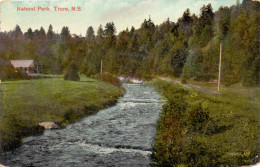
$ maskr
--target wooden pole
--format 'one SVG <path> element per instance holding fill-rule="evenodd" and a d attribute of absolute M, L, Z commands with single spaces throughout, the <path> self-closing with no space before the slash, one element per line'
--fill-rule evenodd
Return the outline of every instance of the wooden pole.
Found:
<path fill-rule="evenodd" d="M 103 71 L 102 70 L 103 63 L 101 59 L 101 64 L 100 73 L 102 74 Z"/>
<path fill-rule="evenodd" d="M 39 72 L 39 68 L 37 63 L 37 75 Z"/>
<path fill-rule="evenodd" d="M 219 64 L 219 70 L 218 83 L 218 92 L 220 90 L 221 84 L 221 70 L 222 56 L 222 43 L 220 43 L 220 51 Z"/>

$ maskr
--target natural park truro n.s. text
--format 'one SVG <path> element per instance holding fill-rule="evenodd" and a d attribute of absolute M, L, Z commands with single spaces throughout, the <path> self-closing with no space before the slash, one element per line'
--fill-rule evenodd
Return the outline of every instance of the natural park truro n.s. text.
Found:
<path fill-rule="evenodd" d="M 37 6 L 31 7 L 25 7 L 17 6 L 16 10 L 19 11 L 37 11 L 42 12 L 55 11 L 59 12 L 62 11 L 60 12 L 66 11 L 64 12 L 75 11 L 82 11 L 82 8 L 79 6 L 63 7 L 56 6 L 50 7 Z"/>

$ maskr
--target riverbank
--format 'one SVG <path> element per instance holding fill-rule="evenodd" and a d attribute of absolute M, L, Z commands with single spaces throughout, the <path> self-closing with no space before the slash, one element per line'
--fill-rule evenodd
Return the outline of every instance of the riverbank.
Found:
<path fill-rule="evenodd" d="M 237 166 L 253 164 L 257 162 L 257 158 L 258 120 L 259 102 L 253 98 L 249 98 L 249 93 L 238 96 L 239 92 L 233 93 L 228 93 L 227 89 L 221 92 L 223 95 L 211 94 L 187 88 L 177 83 L 167 82 L 156 79 L 150 83 L 167 99 L 167 103 L 164 105 L 161 116 L 158 122 L 156 138 L 153 155 L 154 162 L 154 166 L 171 166 L 175 165 L 190 166 L 215 166 L 226 165 Z"/>
<path fill-rule="evenodd" d="M 57 122 L 62 127 L 74 122 L 87 115 L 89 115 L 99 110 L 115 104 L 120 96 L 124 95 L 124 90 L 120 88 L 107 83 L 88 78 L 82 78 L 80 82 L 65 81 L 61 78 L 52 78 L 50 79 L 44 79 L 26 80 L 18 81 L 2 82 L 0 86 L 0 106 L 2 119 L 0 128 L 1 144 L 1 150 L 6 151 L 11 150 L 19 146 L 23 137 L 24 137 L 41 133 L 45 130 L 38 125 L 40 122 L 51 121 Z"/>
<path fill-rule="evenodd" d="M 15 167 L 25 166 L 54 167 L 58 166 L 67 167 L 75 166 L 78 167 L 109 166 L 124 167 L 146 167 L 150 166 L 151 160 L 152 148 L 154 141 L 154 137 L 156 133 L 156 124 L 161 112 L 162 102 L 159 94 L 151 86 L 139 84 L 132 84 L 126 83 L 122 85 L 126 92 L 124 96 L 119 99 L 116 105 L 102 110 L 92 115 L 82 119 L 61 129 L 46 131 L 43 135 L 37 136 L 32 136 L 25 139 L 21 147 L 17 148 L 14 152 L 6 152 L 0 156 L 0 162 L 6 166 Z"/>

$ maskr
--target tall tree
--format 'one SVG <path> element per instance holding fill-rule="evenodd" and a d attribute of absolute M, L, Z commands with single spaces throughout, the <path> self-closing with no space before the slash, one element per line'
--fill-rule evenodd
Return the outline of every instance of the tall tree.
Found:
<path fill-rule="evenodd" d="M 52 25 L 50 23 L 49 28 L 47 34 L 47 38 L 48 40 L 52 40 L 54 38 L 54 34 Z"/>
<path fill-rule="evenodd" d="M 24 34 L 26 38 L 32 40 L 34 35 L 32 29 L 30 27 L 25 34 Z"/>
<path fill-rule="evenodd" d="M 208 6 L 203 5 L 203 6 L 200 10 L 201 14 L 200 12 L 199 22 L 203 29 L 206 25 L 211 25 L 213 22 L 214 14 L 213 9 L 211 5 L 211 4 L 206 5 Z"/>
<path fill-rule="evenodd" d="M 61 38 L 63 41 L 68 40 L 71 38 L 70 32 L 68 27 L 64 26 L 61 31 L 61 35 L 60 33 Z"/>
<path fill-rule="evenodd" d="M 115 35 L 116 31 L 116 28 L 113 22 L 108 22 L 110 23 L 107 23 L 105 27 L 105 31 L 104 31 L 106 36 L 110 36 L 110 37 Z"/>
<path fill-rule="evenodd" d="M 91 26 L 87 29 L 86 38 L 88 40 L 95 40 L 95 36 L 94 31 L 92 26 Z"/>
<path fill-rule="evenodd" d="M 45 31 L 43 27 L 41 27 L 39 32 L 39 36 L 41 39 L 45 39 L 46 35 Z"/>
<path fill-rule="evenodd" d="M 100 25 L 97 32 L 97 39 L 102 39 L 104 35 L 104 31 L 102 27 L 102 25 Z"/>
<path fill-rule="evenodd" d="M 182 32 L 187 33 L 190 29 L 191 31 L 192 25 L 192 19 L 191 14 L 189 9 L 186 9 L 185 12 L 184 12 L 182 17 L 178 19 L 178 23 L 177 23 L 180 28 Z"/>
<path fill-rule="evenodd" d="M 15 38 L 18 39 L 16 38 L 21 38 L 23 34 L 19 25 L 16 25 L 16 26 L 13 33 L 14 33 L 14 38 Z"/>

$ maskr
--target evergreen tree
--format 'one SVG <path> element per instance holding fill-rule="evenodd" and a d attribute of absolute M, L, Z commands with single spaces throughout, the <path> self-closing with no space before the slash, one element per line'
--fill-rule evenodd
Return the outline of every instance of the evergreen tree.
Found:
<path fill-rule="evenodd" d="M 16 25 L 16 26 L 13 33 L 14 34 L 14 38 L 19 39 L 17 38 L 21 38 L 23 34 L 21 30 L 19 25 Z"/>
<path fill-rule="evenodd" d="M 104 36 L 104 31 L 102 27 L 102 25 L 100 25 L 97 32 L 97 39 L 99 40 L 103 38 Z"/>
<path fill-rule="evenodd" d="M 104 34 L 109 37 L 110 37 L 114 36 L 116 32 L 116 28 L 113 22 L 108 22 L 110 23 L 107 23 L 105 27 Z"/>
<path fill-rule="evenodd" d="M 91 26 L 87 29 L 86 38 L 88 40 L 95 40 L 95 38 L 94 31 L 92 26 Z"/>
<path fill-rule="evenodd" d="M 181 31 L 185 33 L 187 33 L 191 28 L 192 23 L 192 19 L 191 14 L 189 9 L 186 9 L 185 12 L 184 12 L 182 17 L 178 19 L 177 25 L 178 24 L 179 26 Z"/>
<path fill-rule="evenodd" d="M 71 39 L 71 37 L 70 33 L 69 28 L 65 26 L 65 27 L 62 28 L 61 33 L 60 35 L 62 40 L 65 41 Z"/>
<path fill-rule="evenodd" d="M 34 35 L 32 29 L 30 27 L 25 34 L 24 34 L 26 38 L 32 40 Z"/>
<path fill-rule="evenodd" d="M 47 39 L 49 40 L 53 40 L 55 34 L 54 34 L 52 25 L 49 25 L 49 28 L 47 34 Z"/>

